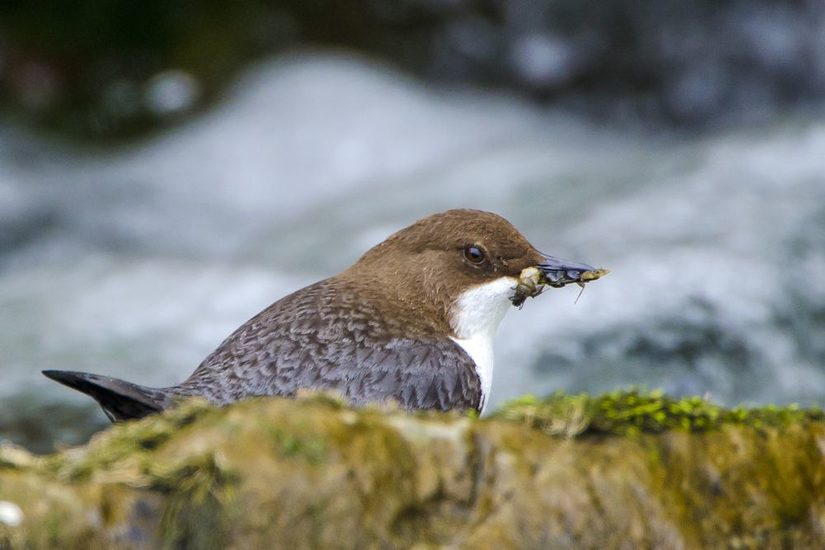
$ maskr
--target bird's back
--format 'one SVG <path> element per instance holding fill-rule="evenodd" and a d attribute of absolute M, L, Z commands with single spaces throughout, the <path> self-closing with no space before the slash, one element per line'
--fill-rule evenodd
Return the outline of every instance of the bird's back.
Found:
<path fill-rule="evenodd" d="M 170 389 L 180 395 L 200 395 L 220 405 L 248 397 L 265 395 L 291 396 L 301 389 L 332 391 L 340 394 L 354 405 L 393 399 L 408 409 L 429 409 L 478 408 L 481 398 L 480 384 L 472 361 L 464 351 L 435 327 L 426 325 L 426 317 L 412 309 L 402 308 L 403 314 L 399 315 L 397 304 L 393 304 L 391 316 L 387 312 L 389 298 L 372 292 L 367 283 L 335 277 L 312 285 L 279 300 L 241 326 L 207 357 L 186 381 Z"/>

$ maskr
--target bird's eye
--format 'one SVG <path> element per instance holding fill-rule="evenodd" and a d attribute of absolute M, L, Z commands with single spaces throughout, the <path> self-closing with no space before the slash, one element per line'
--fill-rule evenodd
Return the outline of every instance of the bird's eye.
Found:
<path fill-rule="evenodd" d="M 475 245 L 467 245 L 464 250 L 464 256 L 470 263 L 477 264 L 481 264 L 485 259 L 485 255 L 482 249 Z"/>

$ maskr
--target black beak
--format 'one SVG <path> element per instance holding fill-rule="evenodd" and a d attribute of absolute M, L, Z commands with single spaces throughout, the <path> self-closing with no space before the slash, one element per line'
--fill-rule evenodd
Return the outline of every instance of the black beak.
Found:
<path fill-rule="evenodd" d="M 594 280 L 605 274 L 606 270 L 596 268 L 586 264 L 562 260 L 548 255 L 543 255 L 543 261 L 537 266 L 544 277 L 547 284 L 553 287 L 562 287 L 571 283 L 578 283 L 582 284 L 589 281 Z"/>

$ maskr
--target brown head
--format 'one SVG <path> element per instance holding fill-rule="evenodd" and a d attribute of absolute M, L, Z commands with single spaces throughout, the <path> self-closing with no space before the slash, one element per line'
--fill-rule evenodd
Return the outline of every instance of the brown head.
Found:
<path fill-rule="evenodd" d="M 417 312 L 430 323 L 457 338 L 471 338 L 476 333 L 494 331 L 509 306 L 522 271 L 534 266 L 557 281 L 577 283 L 579 274 L 594 269 L 587 265 L 561 261 L 541 253 L 511 224 L 501 216 L 483 211 L 462 209 L 448 211 L 426 217 L 392 235 L 366 253 L 340 277 L 367 285 L 392 304 Z"/>

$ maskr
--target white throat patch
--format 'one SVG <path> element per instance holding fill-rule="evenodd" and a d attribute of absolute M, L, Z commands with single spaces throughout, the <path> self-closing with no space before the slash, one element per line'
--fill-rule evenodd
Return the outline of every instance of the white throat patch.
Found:
<path fill-rule="evenodd" d="M 463 292 L 453 306 L 451 323 L 455 336 L 451 339 L 461 346 L 474 362 L 481 384 L 482 395 L 481 400 L 481 411 L 486 406 L 492 385 L 494 356 L 493 351 L 493 340 L 497 329 L 505 314 L 512 305 L 510 300 L 518 281 L 512 277 L 502 277 L 491 282 L 482 284 Z"/>

